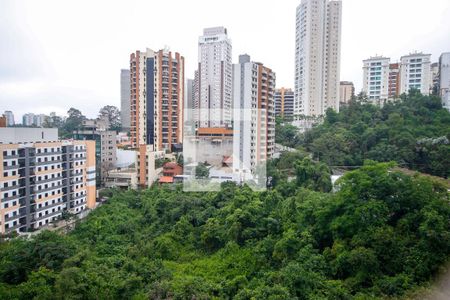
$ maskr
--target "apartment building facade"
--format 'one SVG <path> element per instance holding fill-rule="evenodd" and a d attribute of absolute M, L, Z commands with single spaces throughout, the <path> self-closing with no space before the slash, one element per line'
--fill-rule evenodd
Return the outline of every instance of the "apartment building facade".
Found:
<path fill-rule="evenodd" d="M 340 84 L 340 103 L 349 103 L 352 98 L 354 95 L 354 91 L 355 91 L 353 82 L 345 81 L 341 81 Z"/>
<path fill-rule="evenodd" d="M 120 76 L 120 88 L 121 110 L 121 119 L 122 131 L 128 132 L 130 129 L 130 70 L 128 69 L 121 69 Z"/>
<path fill-rule="evenodd" d="M 393 99 L 397 98 L 400 94 L 400 64 L 398 63 L 392 63 L 390 64 L 389 65 L 389 75 L 388 79 L 389 83 L 388 84 L 388 97 L 389 99 Z"/>
<path fill-rule="evenodd" d="M 370 58 L 363 61 L 363 91 L 371 101 L 384 100 L 388 99 L 389 93 L 389 74 L 390 58 L 380 56 L 376 56 Z"/>
<path fill-rule="evenodd" d="M 233 64 L 233 76 L 234 80 L 233 87 L 234 116 L 233 155 L 233 169 L 254 174 L 258 165 L 265 162 L 271 158 L 274 152 L 275 144 L 275 82 L 276 80 L 275 73 L 269 68 L 260 63 L 252 62 L 249 55 L 240 55 L 238 64 Z"/>
<path fill-rule="evenodd" d="M 310 116 L 318 116 L 323 115 L 329 107 L 339 112 L 340 65 L 341 47 L 341 36 L 342 2 L 337 0 L 302 0 L 296 11 L 295 75 L 295 93 L 294 114 L 297 116 L 303 115 Z"/>
<path fill-rule="evenodd" d="M 230 127 L 232 119 L 232 48 L 231 41 L 228 37 L 226 28 L 222 27 L 204 28 L 203 35 L 199 37 L 198 44 L 198 103 L 199 113 L 197 117 L 198 127 L 202 127 L 206 128 L 211 127 Z"/>
<path fill-rule="evenodd" d="M 400 60 L 400 94 L 407 93 L 412 89 L 416 89 L 420 91 L 423 95 L 429 95 L 432 83 L 431 72 L 431 54 L 413 53 L 408 55 L 402 56 Z"/>
<path fill-rule="evenodd" d="M 14 231 L 24 232 L 41 228 L 60 218 L 64 212 L 78 214 L 89 208 L 94 208 L 96 200 L 95 173 L 95 145 L 93 141 L 58 141 L 57 129 L 25 128 L 0 128 L 0 196 L 1 200 L 0 213 L 0 233 L 4 234 Z"/>
<path fill-rule="evenodd" d="M 4 114 L 5 118 L 6 116 L 7 123 L 7 127 L 13 126 L 15 125 L 15 121 L 13 112 L 11 111 L 5 111 Z"/>
<path fill-rule="evenodd" d="M 136 153 L 136 158 L 137 166 L 136 170 L 137 178 L 137 182 L 139 187 L 144 188 L 151 187 L 153 183 L 157 180 L 157 176 L 155 168 L 155 164 L 156 154 L 154 150 L 154 145 L 139 145 L 139 149 Z"/>
<path fill-rule="evenodd" d="M 450 111 L 450 52 L 446 52 L 446 53 L 441 54 L 439 61 L 439 94 L 442 100 L 442 103 L 443 107 Z"/>
<path fill-rule="evenodd" d="M 138 149 L 140 145 L 155 145 L 156 150 L 170 150 L 174 144 L 182 143 L 183 129 L 184 81 L 184 57 L 177 52 L 173 53 L 168 50 L 160 50 L 156 52 L 148 48 L 146 51 L 137 51 L 130 56 L 130 130 L 132 147 Z"/>
<path fill-rule="evenodd" d="M 283 88 L 277 89 L 275 91 L 275 115 L 280 117 L 292 119 L 293 118 L 294 112 L 294 91 L 291 89 L 286 88 L 282 87 Z"/>
<path fill-rule="evenodd" d="M 109 130 L 109 122 L 105 119 L 93 119 L 89 120 L 84 120 L 80 129 L 73 132 L 73 138 L 77 140 L 87 140 L 94 141 L 95 145 L 96 167 L 96 182 L 98 187 L 104 186 L 104 182 L 108 175 L 108 172 L 114 169 L 117 161 L 117 157 L 116 153 L 117 147 L 117 139 L 116 132 Z"/>

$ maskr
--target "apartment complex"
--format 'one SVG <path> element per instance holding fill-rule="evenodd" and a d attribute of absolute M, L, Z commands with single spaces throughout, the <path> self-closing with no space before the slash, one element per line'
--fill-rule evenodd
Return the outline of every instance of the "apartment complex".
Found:
<path fill-rule="evenodd" d="M 444 53 L 440 56 L 439 63 L 439 95 L 441 96 L 442 100 L 443 107 L 449 110 L 450 112 L 450 52 L 446 52 L 448 53 Z"/>
<path fill-rule="evenodd" d="M 393 63 L 389 64 L 388 87 L 388 97 L 389 99 L 393 99 L 397 98 L 400 94 L 400 67 L 399 63 Z"/>
<path fill-rule="evenodd" d="M 95 145 L 95 155 L 97 164 L 96 173 L 96 180 L 97 186 L 104 186 L 104 182 L 108 175 L 108 172 L 114 169 L 117 160 L 116 151 L 117 147 L 116 132 L 109 130 L 109 123 L 107 119 L 95 119 L 91 120 L 84 120 L 81 129 L 72 133 L 75 140 L 87 140 L 94 141 Z"/>
<path fill-rule="evenodd" d="M 96 200 L 95 173 L 95 144 L 91 141 L 58 141 L 58 129 L 24 128 L 0 128 L 0 196 L 1 200 L 0 213 L 0 234 L 16 231 L 23 232 L 40 228 L 60 218 L 64 211 L 76 214 L 81 212 L 88 208 L 94 208 Z"/>
<path fill-rule="evenodd" d="M 6 116 L 7 127 L 12 126 L 16 125 L 15 124 L 15 121 L 13 112 L 11 111 L 5 111 L 4 114 L 5 118 Z"/>
<path fill-rule="evenodd" d="M 275 142 L 275 103 L 274 99 L 275 87 L 275 73 L 269 68 L 260 63 L 250 61 L 250 56 L 246 55 L 240 55 L 238 64 L 233 64 L 233 99 L 234 105 L 233 168 L 245 172 L 255 173 L 257 165 L 271 158 L 274 152 Z"/>
<path fill-rule="evenodd" d="M 47 119 L 49 117 L 43 114 L 36 115 L 32 113 L 26 113 L 28 114 L 24 114 L 22 118 L 22 125 L 27 126 L 34 126 L 39 127 L 43 126 L 44 123 Z"/>
<path fill-rule="evenodd" d="M 280 117 L 287 118 L 292 118 L 294 114 L 294 93 L 292 89 L 288 89 L 283 87 L 275 90 L 275 115 Z"/>
<path fill-rule="evenodd" d="M 417 89 L 424 95 L 429 95 L 432 82 L 431 73 L 431 54 L 415 53 L 401 57 L 400 70 L 400 94 L 407 93 L 412 89 Z"/>
<path fill-rule="evenodd" d="M 389 73 L 390 59 L 385 57 L 379 56 L 375 56 L 377 57 L 372 57 L 363 61 L 363 91 L 367 96 L 369 100 L 384 100 L 388 99 L 389 87 Z"/>
<path fill-rule="evenodd" d="M 182 143 L 183 117 L 184 83 L 184 57 L 177 52 L 173 53 L 167 50 L 161 50 L 156 52 L 148 48 L 146 51 L 137 51 L 130 55 L 130 130 L 132 147 L 137 148 L 141 145 L 154 145 L 156 150 L 170 150 L 174 144 Z"/>
<path fill-rule="evenodd" d="M 340 68 L 341 36 L 341 28 L 342 2 L 337 0 L 302 0 L 296 11 L 295 81 L 295 92 L 294 115 L 318 116 L 323 115 L 329 107 L 338 112 L 339 108 Z"/>
<path fill-rule="evenodd" d="M 345 81 L 341 81 L 340 84 L 340 103 L 349 103 L 352 98 L 354 95 L 354 91 L 355 91 L 353 82 Z"/>
<path fill-rule="evenodd" d="M 231 127 L 232 111 L 232 50 L 231 41 L 228 37 L 226 28 L 222 27 L 204 28 L 203 35 L 199 37 L 198 44 L 198 78 L 197 82 L 198 86 L 198 105 L 199 113 L 197 117 L 198 127 Z"/>
<path fill-rule="evenodd" d="M 5 116 L 3 115 L 4 116 L 0 116 L 0 128 L 8 127 L 7 126 L 7 120 Z"/>
<path fill-rule="evenodd" d="M 122 131 L 124 131 L 128 132 L 130 129 L 130 70 L 126 69 L 122 69 L 120 75 L 120 88 L 121 110 L 121 119 Z"/>

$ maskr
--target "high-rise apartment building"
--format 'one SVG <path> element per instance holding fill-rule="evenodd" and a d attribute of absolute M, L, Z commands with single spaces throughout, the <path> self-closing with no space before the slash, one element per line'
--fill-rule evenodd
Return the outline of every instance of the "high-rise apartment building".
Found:
<path fill-rule="evenodd" d="M 388 97 L 389 99 L 393 99 L 397 98 L 400 94 L 400 67 L 399 63 L 391 63 L 389 66 L 389 76 L 388 81 L 389 79 L 388 88 Z"/>
<path fill-rule="evenodd" d="M 130 127 L 131 143 L 134 148 L 139 148 L 140 145 L 154 145 L 155 150 L 170 150 L 174 144 L 182 143 L 183 127 L 184 77 L 184 57 L 177 53 L 173 53 L 167 50 L 161 50 L 156 52 L 148 48 L 146 51 L 137 51 L 130 55 L 130 109 L 131 123 Z"/>
<path fill-rule="evenodd" d="M 407 93 L 412 89 L 416 89 L 420 91 L 423 95 L 429 95 L 432 82 L 431 75 L 431 69 L 430 64 L 431 54 L 415 53 L 401 57 L 400 72 L 400 94 Z"/>
<path fill-rule="evenodd" d="M 22 118 L 22 125 L 25 126 L 30 126 L 34 125 L 35 115 L 32 113 L 26 113 L 28 114 L 24 114 Z"/>
<path fill-rule="evenodd" d="M 130 70 L 126 69 L 122 69 L 120 75 L 120 88 L 121 110 L 121 119 L 122 131 L 127 131 L 127 133 L 130 129 Z"/>
<path fill-rule="evenodd" d="M 296 11 L 296 37 L 295 60 L 295 92 L 294 115 L 322 116 L 329 107 L 338 112 L 339 107 L 340 67 L 342 3 L 340 0 L 302 0 Z"/>
<path fill-rule="evenodd" d="M 294 93 L 292 89 L 288 89 L 283 87 L 275 90 L 275 112 L 276 116 L 282 117 L 285 118 L 292 118 L 294 114 Z"/>
<path fill-rule="evenodd" d="M 10 127 L 8 126 L 13 126 L 15 125 L 15 121 L 13 112 L 11 111 L 6 111 L 5 110 L 4 115 L 6 118 L 7 126 Z"/>
<path fill-rule="evenodd" d="M 234 124 L 233 129 L 234 133 L 233 138 L 233 168 L 254 173 L 259 163 L 264 162 L 271 158 L 274 152 L 275 142 L 275 104 L 274 100 L 275 86 L 275 73 L 269 68 L 260 63 L 250 61 L 250 56 L 242 54 L 239 58 L 239 63 L 233 65 L 233 80 Z"/>
<path fill-rule="evenodd" d="M 232 111 L 232 50 L 231 41 L 228 37 L 226 28 L 222 27 L 204 28 L 203 35 L 199 37 L 198 44 L 198 90 L 199 98 L 198 107 L 199 109 L 198 122 L 199 127 L 231 127 Z"/>
<path fill-rule="evenodd" d="M 353 82 L 345 81 L 341 81 L 340 84 L 340 103 L 349 103 L 352 98 L 354 95 L 354 91 L 355 91 Z"/>
<path fill-rule="evenodd" d="M 441 97 L 442 101 L 443 107 L 449 110 L 450 112 L 450 52 L 446 52 L 441 55 L 439 61 L 439 93 Z"/>
<path fill-rule="evenodd" d="M 23 232 L 40 228 L 60 218 L 65 210 L 76 215 L 88 208 L 94 208 L 96 200 L 95 173 L 95 146 L 93 141 L 58 141 L 58 129 L 26 128 L 0 128 L 0 197 L 1 201 L 0 212 L 0 234 L 16 231 Z"/>
<path fill-rule="evenodd" d="M 186 82 L 186 93 L 185 98 L 186 96 L 186 101 L 185 108 L 191 110 L 194 108 L 194 80 L 192 79 L 187 79 Z"/>
<path fill-rule="evenodd" d="M 45 122 L 49 117 L 44 114 L 40 114 L 26 113 L 28 114 L 24 114 L 22 118 L 22 125 L 27 126 L 32 126 L 41 127 L 43 126 Z"/>
<path fill-rule="evenodd" d="M 375 56 L 377 57 L 372 57 L 363 61 L 363 91 L 367 96 L 369 100 L 384 100 L 388 99 L 389 83 L 389 72 L 390 58 L 379 56 Z"/>

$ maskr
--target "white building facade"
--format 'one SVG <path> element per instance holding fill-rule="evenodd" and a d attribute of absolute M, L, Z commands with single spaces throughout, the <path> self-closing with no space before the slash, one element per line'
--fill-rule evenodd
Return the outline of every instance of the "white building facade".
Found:
<path fill-rule="evenodd" d="M 274 97 L 275 89 L 275 74 L 271 69 L 266 67 L 260 63 L 250 61 L 250 56 L 242 54 L 239 58 L 239 63 L 233 65 L 233 87 L 234 125 L 233 129 L 234 133 L 233 138 L 233 170 L 240 170 L 242 177 L 246 172 L 250 176 L 255 173 L 258 165 L 265 162 L 273 156 L 275 144 L 275 101 Z M 243 178 L 244 181 L 249 178 Z"/>
<path fill-rule="evenodd" d="M 231 41 L 228 37 L 226 28 L 222 27 L 205 28 L 202 36 L 199 37 L 198 46 L 198 63 L 199 61 L 198 72 L 199 116 L 199 127 L 227 127 L 231 125 L 232 113 L 231 114 L 232 100 L 232 48 Z"/>
<path fill-rule="evenodd" d="M 296 11 L 296 38 L 295 61 L 295 92 L 294 115 L 318 116 L 323 115 L 328 108 L 339 111 L 340 67 L 342 3 L 340 0 L 302 0 Z"/>
<path fill-rule="evenodd" d="M 416 89 L 420 91 L 423 95 L 429 95 L 432 84 L 431 71 L 431 54 L 415 53 L 401 57 L 400 72 L 400 94 L 407 93 L 412 89 Z"/>
<path fill-rule="evenodd" d="M 120 88 L 121 110 L 121 120 L 122 130 L 125 131 L 129 131 L 130 129 L 130 70 L 128 69 L 121 69 L 120 78 Z"/>
<path fill-rule="evenodd" d="M 439 65 L 439 93 L 441 97 L 443 107 L 449 110 L 450 112 L 450 52 L 446 52 L 448 53 L 444 53 L 440 56 Z"/>
<path fill-rule="evenodd" d="M 369 100 L 384 100 L 388 99 L 389 95 L 389 74 L 390 58 L 378 56 L 376 57 L 372 57 L 363 61 L 363 91 L 367 96 Z"/>
<path fill-rule="evenodd" d="M 13 112 L 11 111 L 6 111 L 5 110 L 4 115 L 6 118 L 6 124 L 9 128 L 9 126 L 13 126 L 15 125 L 15 121 Z"/>

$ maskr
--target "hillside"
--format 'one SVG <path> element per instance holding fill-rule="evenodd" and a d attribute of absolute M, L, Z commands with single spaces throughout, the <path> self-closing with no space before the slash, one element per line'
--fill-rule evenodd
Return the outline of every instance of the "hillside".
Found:
<path fill-rule="evenodd" d="M 225 184 L 219 193 L 184 193 L 180 189 L 157 188 L 138 192 L 132 191 L 115 193 L 111 200 L 93 212 L 69 234 L 64 237 L 47 231 L 30 240 L 16 239 L 0 243 L 0 299 L 274 299 L 377 299 L 385 297 L 399 297 L 427 283 L 450 256 L 450 215 L 449 196 L 444 186 L 428 177 L 412 176 L 392 170 L 392 165 L 369 162 L 361 169 L 348 173 L 340 180 L 338 193 L 326 193 L 330 188 L 327 166 L 313 162 L 307 158 L 294 160 L 297 181 L 288 183 L 280 178 L 274 188 L 264 193 L 253 192 L 247 187 L 239 188 L 232 184 Z"/>
<path fill-rule="evenodd" d="M 382 108 L 369 104 L 367 100 L 361 97 L 343 107 L 339 113 L 328 111 L 323 124 L 316 127 L 304 134 L 298 135 L 295 127 L 278 122 L 276 139 L 278 143 L 301 149 L 313 154 L 314 159 L 324 162 L 330 166 L 361 166 L 366 159 L 382 162 L 395 161 L 402 167 L 442 177 L 448 178 L 450 174 L 450 113 L 441 107 L 441 100 L 434 96 L 423 96 L 416 92 L 412 92 L 408 95 L 403 95 L 398 101 L 386 103 Z"/>

